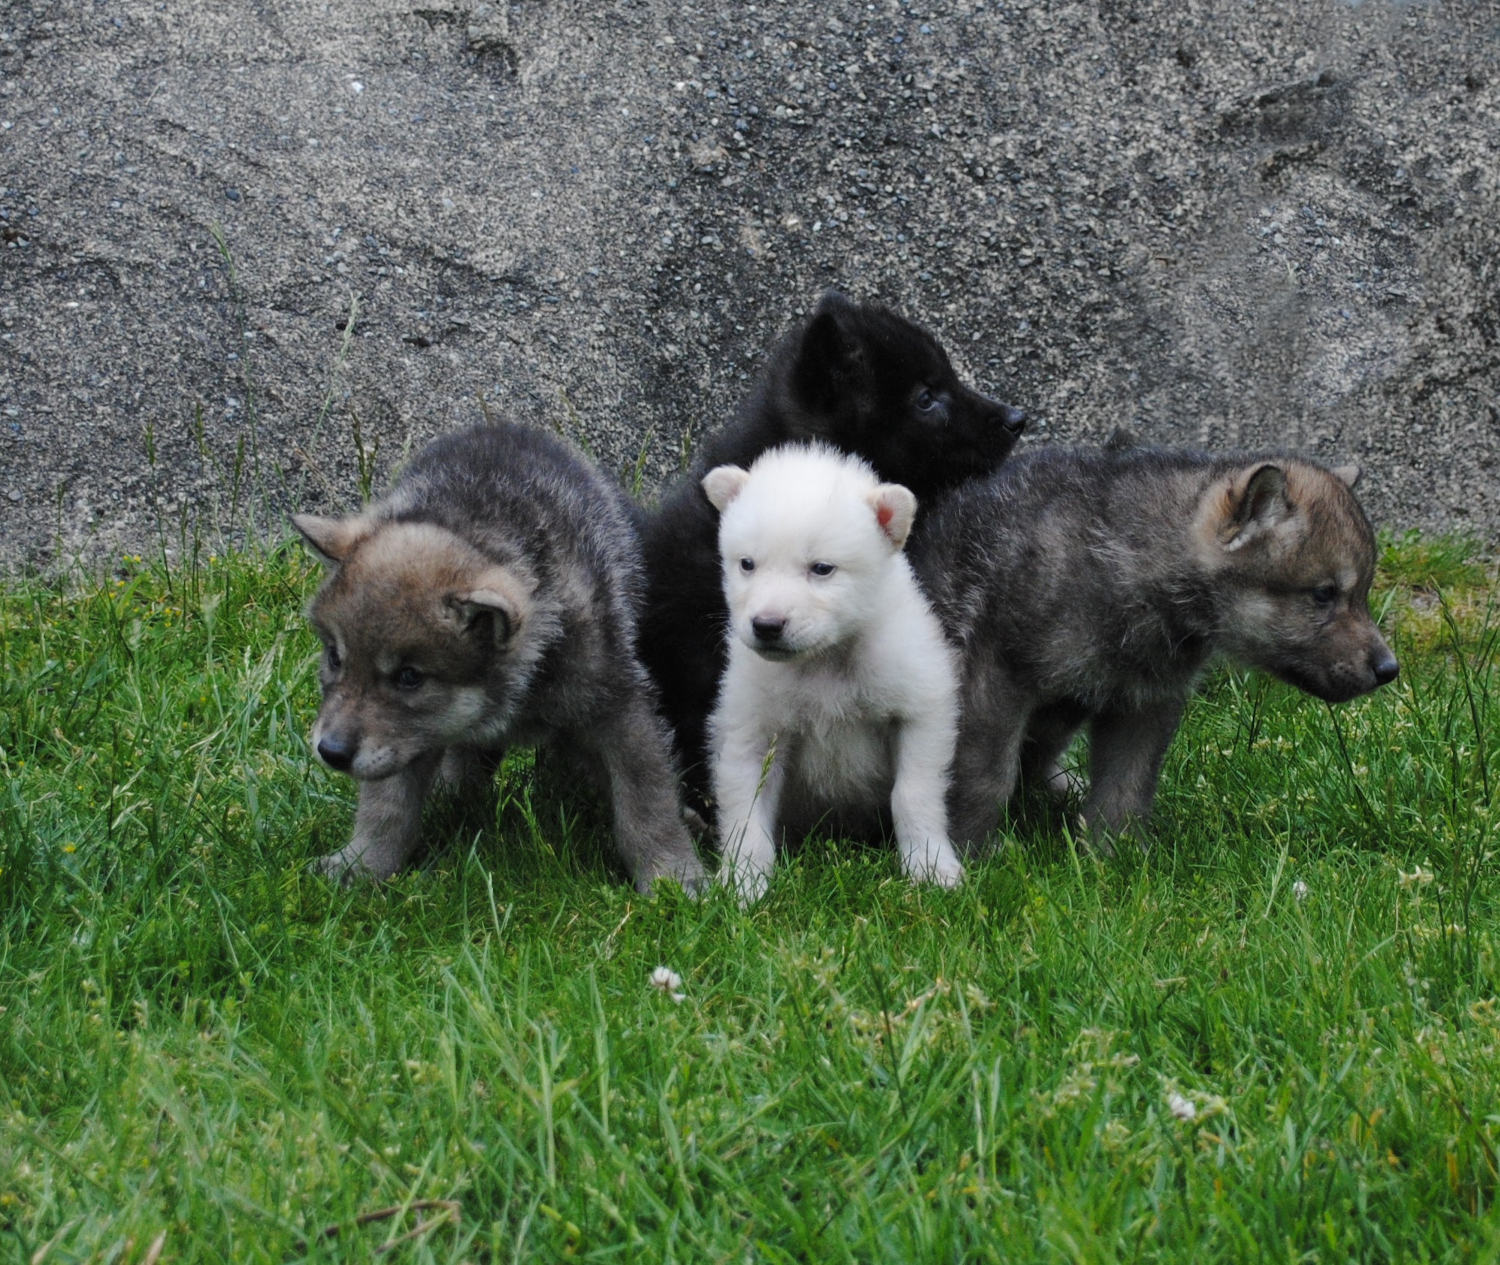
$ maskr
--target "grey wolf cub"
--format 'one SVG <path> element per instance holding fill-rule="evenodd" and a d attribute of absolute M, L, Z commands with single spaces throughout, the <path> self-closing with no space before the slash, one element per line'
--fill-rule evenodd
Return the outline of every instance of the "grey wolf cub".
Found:
<path fill-rule="evenodd" d="M 932 335 L 894 312 L 872 304 L 856 304 L 837 291 L 827 292 L 806 324 L 793 331 L 772 350 L 760 381 L 733 421 L 705 439 L 689 477 L 666 492 L 658 508 L 647 515 L 643 535 L 649 588 L 641 626 L 641 655 L 661 694 L 664 714 L 672 726 L 693 807 L 708 814 L 705 727 L 724 667 L 724 597 L 720 581 L 717 516 L 704 497 L 699 482 L 709 469 L 724 464 L 748 466 L 763 452 L 789 442 L 823 442 L 866 459 L 881 479 L 900 482 L 922 500 L 963 480 L 992 470 L 1004 460 L 1024 428 L 1025 413 L 972 390 L 959 379 L 944 349 Z"/>
<path fill-rule="evenodd" d="M 944 801 L 957 721 L 956 663 L 901 551 L 916 512 L 916 498 L 903 486 L 881 483 L 865 461 L 824 447 L 788 446 L 765 454 L 750 467 L 718 466 L 702 480 L 708 499 L 722 514 L 719 538 L 730 627 L 728 666 L 710 725 L 723 880 L 735 884 L 746 902 L 757 899 L 768 883 L 780 827 L 803 834 L 824 817 L 869 822 L 887 807 L 907 875 L 951 886 L 962 878 L 962 867 L 949 842 Z"/>
<path fill-rule="evenodd" d="M 493 772 L 506 745 L 558 738 L 595 759 L 609 790 L 618 853 L 640 889 L 665 876 L 694 888 L 705 876 L 681 817 L 667 729 L 655 710 L 655 695 L 634 650 L 636 616 L 643 580 L 630 507 L 623 494 L 564 443 L 540 431 L 500 424 L 438 438 L 415 457 L 389 495 L 348 519 L 295 515 L 292 523 L 330 566 L 308 616 L 325 649 L 320 675 L 324 698 L 311 738 L 322 760 L 360 783 L 353 839 L 321 864 L 333 876 L 389 877 L 408 859 L 417 842 L 421 806 L 435 778 Z"/>
<path fill-rule="evenodd" d="M 1016 785 L 1018 770 L 1045 777 L 1082 723 L 1090 730 L 1090 782 L 1083 813 L 1091 828 L 1113 831 L 1149 813 L 1164 756 L 1197 675 L 1213 654 L 1227 655 L 1332 703 L 1354 698 L 1396 678 L 1398 665 L 1372 620 L 1366 603 L 1376 561 L 1373 533 L 1351 490 L 1358 469 L 1331 470 L 1287 456 L 1228 457 L 1150 450 L 1103 452 L 1043 449 L 1009 463 L 991 478 L 961 488 L 931 510 L 913 550 L 913 565 L 961 656 L 963 705 L 950 805 L 956 839 L 982 838 Z"/>

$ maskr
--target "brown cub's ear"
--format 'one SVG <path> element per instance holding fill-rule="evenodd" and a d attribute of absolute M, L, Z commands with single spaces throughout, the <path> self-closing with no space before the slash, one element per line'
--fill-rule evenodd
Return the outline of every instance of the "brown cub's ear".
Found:
<path fill-rule="evenodd" d="M 867 494 L 867 500 L 874 510 L 877 523 L 896 550 L 900 550 L 904 545 L 911 529 L 917 507 L 916 496 L 904 486 L 894 484 L 881 484 Z"/>
<path fill-rule="evenodd" d="M 294 514 L 290 521 L 311 548 L 328 564 L 337 564 L 343 561 L 356 544 L 370 534 L 373 525 L 365 516 L 359 515 L 338 519 L 308 514 Z"/>
<path fill-rule="evenodd" d="M 1361 467 L 1356 464 L 1350 463 L 1331 468 L 1331 473 L 1352 489 L 1358 481 L 1362 473 Z"/>
<path fill-rule="evenodd" d="M 1288 518 L 1294 511 L 1288 498 L 1285 472 L 1274 463 L 1262 463 L 1236 474 L 1232 480 L 1226 500 L 1227 513 L 1218 530 L 1219 542 L 1231 550 L 1239 547 Z"/>
<path fill-rule="evenodd" d="M 502 567 L 491 567 L 476 577 L 472 589 L 449 593 L 445 599 L 446 605 L 466 629 L 473 627 L 486 616 L 492 620 L 494 644 L 498 647 L 506 646 L 517 633 L 529 606 L 528 596 L 511 572 Z"/>
<path fill-rule="evenodd" d="M 701 485 L 708 499 L 717 511 L 722 513 L 742 489 L 749 476 L 747 471 L 735 465 L 723 465 L 710 470 L 701 481 Z"/>

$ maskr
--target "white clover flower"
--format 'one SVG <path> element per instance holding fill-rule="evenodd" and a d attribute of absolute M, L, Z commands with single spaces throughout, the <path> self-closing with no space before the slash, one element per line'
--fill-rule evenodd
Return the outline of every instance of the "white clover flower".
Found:
<path fill-rule="evenodd" d="M 1308 898 L 1310 890 L 1306 882 L 1301 879 L 1297 879 L 1293 884 L 1291 889 L 1295 900 L 1299 903 L 1303 902 Z"/>
<path fill-rule="evenodd" d="M 1415 885 L 1425 886 L 1433 882 L 1435 878 L 1434 872 L 1418 864 L 1414 870 L 1409 873 L 1402 871 L 1398 868 L 1398 886 L 1403 887 L 1409 887 Z"/>
<path fill-rule="evenodd" d="M 1179 1120 L 1190 1121 L 1197 1116 L 1197 1108 L 1193 1101 L 1174 1091 L 1168 1098 L 1168 1106 L 1172 1115 Z"/>
<path fill-rule="evenodd" d="M 682 983 L 681 977 L 674 971 L 665 966 L 659 966 L 652 971 L 649 980 L 651 986 L 669 995 L 673 1001 L 679 1003 L 684 1000 L 685 994 L 680 991 Z"/>

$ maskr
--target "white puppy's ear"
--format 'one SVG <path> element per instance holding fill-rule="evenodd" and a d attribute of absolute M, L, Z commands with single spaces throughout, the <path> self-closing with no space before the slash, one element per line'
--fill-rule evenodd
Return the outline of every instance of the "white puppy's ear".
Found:
<path fill-rule="evenodd" d="M 290 521 L 306 542 L 325 563 L 332 565 L 342 562 L 359 542 L 371 533 L 374 525 L 366 516 L 359 515 L 338 519 L 308 514 L 294 514 Z"/>
<path fill-rule="evenodd" d="M 916 496 L 905 487 L 897 484 L 881 484 L 867 494 L 867 498 L 874 511 L 877 523 L 897 551 L 904 546 L 912 526 L 917 506 Z"/>
<path fill-rule="evenodd" d="M 1362 472 L 1361 467 L 1357 464 L 1350 463 L 1337 466 L 1332 468 L 1331 473 L 1352 489 L 1357 484 Z"/>
<path fill-rule="evenodd" d="M 749 476 L 747 471 L 735 465 L 723 465 L 710 470 L 701 481 L 701 485 L 708 499 L 717 511 L 722 513 L 742 489 Z"/>
<path fill-rule="evenodd" d="M 472 627 L 486 617 L 492 620 L 494 645 L 502 648 L 513 639 L 520 627 L 529 604 L 527 595 L 511 572 L 502 567 L 491 567 L 476 577 L 472 588 L 447 594 L 445 600 L 446 607 L 465 629 Z"/>

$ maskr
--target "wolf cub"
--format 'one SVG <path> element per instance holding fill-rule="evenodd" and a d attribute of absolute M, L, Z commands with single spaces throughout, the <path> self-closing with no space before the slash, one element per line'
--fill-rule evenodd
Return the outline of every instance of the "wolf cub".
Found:
<path fill-rule="evenodd" d="M 1090 781 L 1083 816 L 1094 831 L 1112 832 L 1149 813 L 1163 760 L 1196 678 L 1211 656 L 1222 654 L 1266 671 L 1329 703 L 1353 699 L 1396 678 L 1398 665 L 1367 610 L 1376 549 L 1370 526 L 1351 490 L 1358 469 L 1331 470 L 1289 456 L 1229 457 L 1151 450 L 1112 452 L 1042 449 L 1007 463 L 994 477 L 962 487 L 931 509 L 912 551 L 914 568 L 960 654 L 963 706 L 950 802 L 955 838 L 975 841 L 992 827 L 1020 772 L 1046 777 L 1081 724 L 1090 727 Z"/>
<path fill-rule="evenodd" d="M 749 468 L 718 466 L 702 479 L 707 498 L 721 514 L 719 542 L 729 617 L 729 662 L 709 725 L 724 881 L 735 885 L 746 903 L 760 897 L 768 882 L 780 831 L 803 834 L 828 816 L 840 823 L 878 823 L 887 808 L 907 875 L 952 886 L 963 873 L 948 837 L 945 800 L 957 715 L 955 664 L 937 620 L 917 587 L 902 551 L 917 507 L 914 495 L 902 486 L 879 482 L 868 463 L 825 447 L 789 446 L 765 454 Z"/>
<path fill-rule="evenodd" d="M 662 695 L 664 713 L 673 728 L 693 807 L 709 815 L 705 727 L 724 667 L 724 597 L 720 580 L 716 516 L 699 485 L 707 470 L 726 463 L 746 467 L 765 451 L 792 442 L 822 442 L 867 459 L 881 479 L 900 482 L 922 500 L 967 478 L 988 473 L 1005 459 L 1025 427 L 1023 410 L 979 394 L 960 379 L 940 343 L 920 326 L 878 305 L 856 303 L 837 291 L 828 291 L 806 324 L 787 335 L 770 353 L 759 383 L 732 421 L 706 438 L 690 477 L 666 491 L 659 508 L 647 514 L 644 533 L 649 588 L 641 632 L 641 654 Z"/>
<path fill-rule="evenodd" d="M 506 745 L 556 738 L 593 757 L 609 790 L 618 852 L 639 889 L 667 877 L 695 889 L 705 876 L 680 812 L 669 735 L 634 647 L 643 573 L 629 504 L 622 493 L 563 442 L 537 430 L 497 424 L 439 438 L 416 455 L 390 494 L 355 516 L 337 519 L 298 514 L 292 523 L 330 568 L 307 613 L 325 649 L 320 676 L 324 696 L 311 739 L 323 762 L 359 781 L 353 839 L 320 863 L 333 877 L 388 877 L 405 863 L 417 844 L 422 803 L 436 778 L 455 781 L 492 774 Z"/>

